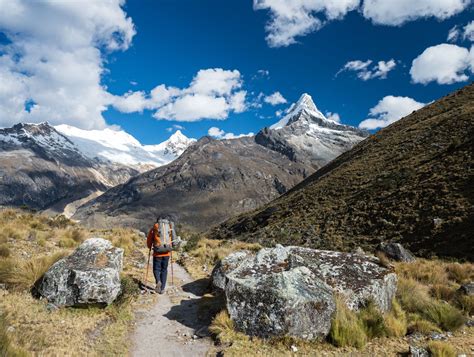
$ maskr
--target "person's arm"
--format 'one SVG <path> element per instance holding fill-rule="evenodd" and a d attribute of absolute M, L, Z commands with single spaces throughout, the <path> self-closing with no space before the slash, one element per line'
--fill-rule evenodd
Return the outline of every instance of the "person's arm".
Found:
<path fill-rule="evenodd" d="M 147 237 L 147 245 L 148 249 L 151 249 L 152 248 L 153 238 L 153 230 L 150 230 Z"/>

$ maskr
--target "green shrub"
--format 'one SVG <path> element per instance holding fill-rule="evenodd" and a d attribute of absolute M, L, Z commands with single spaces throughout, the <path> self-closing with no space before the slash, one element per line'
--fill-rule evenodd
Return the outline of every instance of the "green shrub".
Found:
<path fill-rule="evenodd" d="M 452 331 L 456 330 L 462 326 L 465 322 L 465 318 L 459 310 L 452 306 L 447 303 L 438 301 L 434 301 L 422 312 L 419 313 L 428 320 L 433 322 L 441 328 L 446 331 Z"/>
<path fill-rule="evenodd" d="M 202 237 L 200 234 L 193 233 L 188 239 L 186 244 L 183 249 L 185 252 L 189 252 L 197 248 L 198 244 Z"/>
<path fill-rule="evenodd" d="M 335 346 L 340 347 L 353 346 L 351 347 L 361 348 L 366 345 L 367 339 L 363 324 L 356 314 L 348 309 L 341 297 L 336 297 L 336 311 L 332 320 L 331 327 L 329 335 L 329 339 Z"/>
<path fill-rule="evenodd" d="M 8 258 L 10 255 L 10 251 L 9 247 L 5 244 L 1 244 L 0 247 L 0 257 L 4 258 Z"/>
<path fill-rule="evenodd" d="M 364 326 L 364 330 L 368 338 L 371 339 L 377 337 L 383 337 L 387 335 L 387 330 L 386 332 L 384 317 L 377 306 L 373 301 L 369 301 L 366 307 L 360 310 L 358 316 Z"/>
<path fill-rule="evenodd" d="M 139 295 L 140 293 L 140 289 L 137 281 L 130 276 L 126 275 L 125 275 L 121 277 L 121 291 L 120 295 L 116 301 L 117 304 L 122 304 Z"/>
<path fill-rule="evenodd" d="M 392 337 L 402 337 L 406 335 L 407 331 L 407 318 L 405 313 L 396 299 L 393 299 L 391 311 L 385 316 L 384 321 L 387 336 Z"/>
<path fill-rule="evenodd" d="M 71 248 L 76 246 L 77 244 L 73 239 L 66 237 L 64 237 L 60 239 L 58 243 L 58 246 L 62 248 Z"/>
<path fill-rule="evenodd" d="M 414 315 L 414 317 L 410 323 L 408 327 L 408 332 L 411 334 L 417 332 L 426 335 L 430 334 L 432 332 L 436 332 L 440 333 L 442 332 L 440 328 L 438 326 L 431 322 L 421 318 L 417 315 Z"/>
<path fill-rule="evenodd" d="M 428 345 L 428 352 L 429 350 L 431 356 L 436 357 L 456 357 L 456 352 L 454 348 L 448 343 L 440 341 L 431 341 Z"/>
<path fill-rule="evenodd" d="M 456 306 L 469 315 L 469 316 L 474 315 L 474 296 L 465 295 L 461 293 L 457 293 L 455 299 L 454 297 L 454 302 Z"/>

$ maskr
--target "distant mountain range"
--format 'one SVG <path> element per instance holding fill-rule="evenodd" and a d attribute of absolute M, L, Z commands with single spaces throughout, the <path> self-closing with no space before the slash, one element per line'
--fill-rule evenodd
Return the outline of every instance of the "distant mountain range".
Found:
<path fill-rule="evenodd" d="M 165 164 L 177 158 L 195 140 L 186 138 L 181 132 L 176 132 L 167 141 L 155 146 L 143 146 L 134 138 L 123 131 L 117 131 L 109 129 L 88 131 L 65 125 L 54 127 L 45 122 L 40 124 L 19 124 L 10 128 L 0 129 L 0 205 L 24 206 L 40 210 L 49 209 L 55 212 L 73 213 L 77 205 L 84 203 L 87 198 L 96 196 L 142 172 Z"/>
<path fill-rule="evenodd" d="M 299 101 L 291 106 L 284 118 L 271 128 L 264 129 L 255 136 L 223 140 L 216 140 L 209 137 L 205 137 L 194 143 L 176 160 L 167 165 L 136 176 L 127 182 L 117 186 L 95 199 L 80 207 L 74 217 L 83 223 L 98 227 L 108 227 L 118 225 L 126 225 L 144 229 L 159 216 L 170 216 L 175 220 L 193 229 L 204 230 L 234 215 L 254 209 L 286 192 L 303 179 L 366 137 L 368 133 L 327 119 L 318 109 L 309 95 L 303 94 Z"/>
<path fill-rule="evenodd" d="M 276 243 L 291 245 L 302 245 L 316 248 L 351 251 L 359 246 L 370 251 L 382 241 L 400 242 L 418 254 L 456 257 L 474 261 L 474 85 L 472 84 L 423 108 L 379 131 L 340 156 L 277 199 L 251 212 L 234 217 L 211 230 L 208 236 L 218 239 L 238 239 L 272 245 Z"/>

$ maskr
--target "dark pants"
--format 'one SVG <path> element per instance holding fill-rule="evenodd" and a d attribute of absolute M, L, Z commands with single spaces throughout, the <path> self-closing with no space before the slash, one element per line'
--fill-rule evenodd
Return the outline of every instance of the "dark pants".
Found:
<path fill-rule="evenodd" d="M 166 256 L 164 257 L 153 257 L 153 271 L 156 283 L 157 285 L 161 280 L 161 289 L 165 289 L 167 278 L 167 270 L 170 256 Z"/>

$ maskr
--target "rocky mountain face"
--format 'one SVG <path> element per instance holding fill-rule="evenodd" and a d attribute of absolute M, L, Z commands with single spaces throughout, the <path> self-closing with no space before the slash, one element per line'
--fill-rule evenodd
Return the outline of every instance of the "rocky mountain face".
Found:
<path fill-rule="evenodd" d="M 352 250 L 358 246 L 371 250 L 384 241 L 400 242 L 418 255 L 453 256 L 470 260 L 474 260 L 474 97 L 474 84 L 466 87 L 419 110 L 371 136 L 318 171 L 281 197 L 258 209 L 231 219 L 211 231 L 210 237 L 222 239 L 237 238 L 241 240 L 254 241 L 269 245 L 277 243 L 335 250 Z"/>
<path fill-rule="evenodd" d="M 236 212 L 242 212 L 253 209 L 271 200 L 301 181 L 307 172 L 307 167 L 300 163 L 293 162 L 283 155 L 257 144 L 253 137 L 248 137 L 229 140 L 220 140 L 204 137 L 187 149 L 178 159 L 167 165 L 150 171 L 133 178 L 124 184 L 115 187 L 79 208 L 74 218 L 86 224 L 97 227 L 109 227 L 119 225 L 131 226 L 145 230 L 159 216 L 169 216 L 174 220 L 199 229 L 206 229 L 212 224 L 225 220 Z"/>
<path fill-rule="evenodd" d="M 353 128 L 326 119 L 316 108 L 311 98 L 307 95 L 303 95 L 299 102 L 292 106 L 283 120 L 272 129 L 265 129 L 256 136 L 235 139 L 217 140 L 206 137 L 189 147 L 180 158 L 166 166 L 144 173 L 122 185 L 115 187 L 96 199 L 81 207 L 74 217 L 92 226 L 107 227 L 122 224 L 144 229 L 160 215 L 170 216 L 175 220 L 195 229 L 204 230 L 236 214 L 254 209 L 284 193 L 310 174 L 364 138 L 365 133 Z"/>
<path fill-rule="evenodd" d="M 291 106 L 284 117 L 278 122 L 269 128 L 265 128 L 256 135 L 256 142 L 273 150 L 281 153 L 293 161 L 309 163 L 313 170 L 317 170 L 333 159 L 351 148 L 356 144 L 368 136 L 368 132 L 327 119 L 317 108 L 310 95 L 305 93 L 301 97 L 298 102 Z"/>
<path fill-rule="evenodd" d="M 40 124 L 19 124 L 10 128 L 0 129 L 0 205 L 19 206 L 25 205 L 38 210 L 48 209 L 54 212 L 63 212 L 75 202 L 83 203 L 88 197 L 99 194 L 114 186 L 124 182 L 143 171 L 167 163 L 184 150 L 184 145 L 193 142 L 184 140 L 182 134 L 175 135 L 160 145 L 144 149 L 139 142 L 126 133 L 107 129 L 103 131 L 87 131 L 68 126 L 53 127 L 47 123 Z"/>

